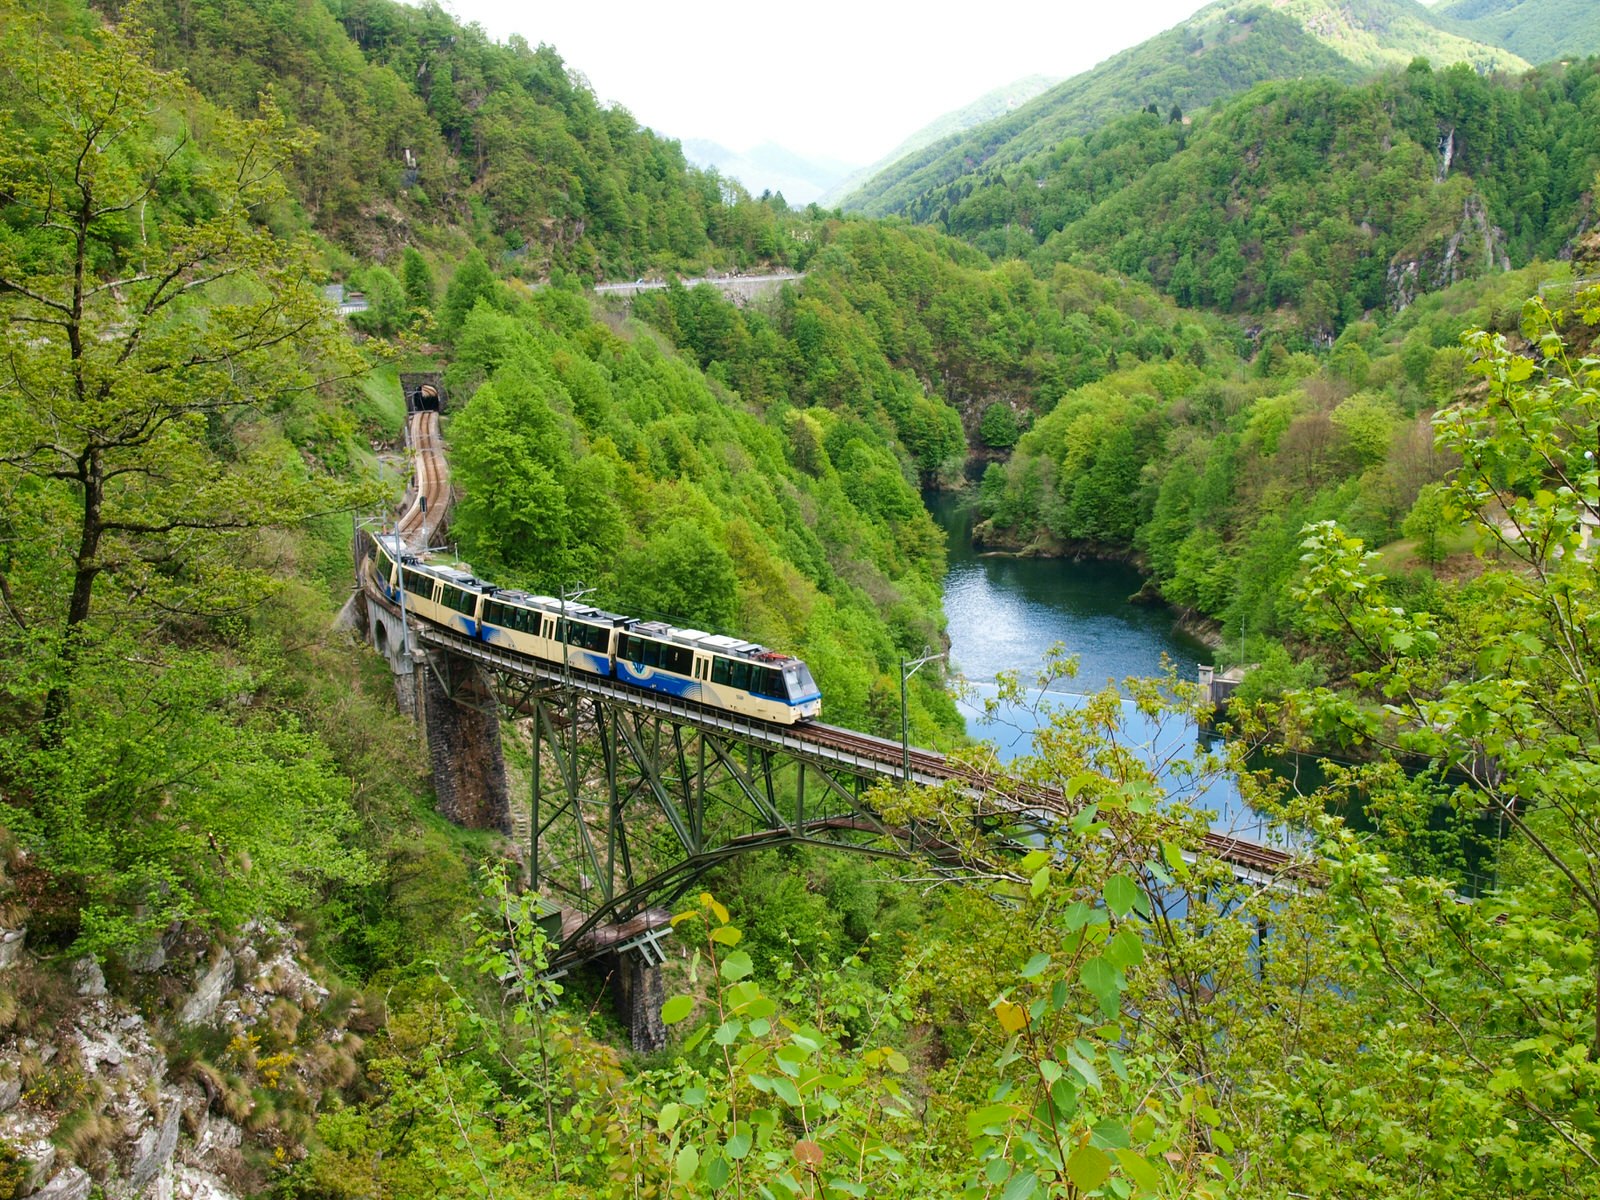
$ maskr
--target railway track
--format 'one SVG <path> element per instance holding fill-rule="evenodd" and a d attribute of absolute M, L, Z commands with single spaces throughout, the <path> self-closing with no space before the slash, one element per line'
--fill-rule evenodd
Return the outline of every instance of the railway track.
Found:
<path fill-rule="evenodd" d="M 1036 809 L 1059 814 L 1071 812 L 1066 796 L 1058 790 L 1003 777 L 997 779 L 975 769 L 950 762 L 943 754 L 914 747 L 910 751 L 910 763 L 914 773 L 938 776 L 981 790 L 1002 786 L 1023 809 Z M 1270 874 L 1285 872 L 1295 863 L 1295 857 L 1286 850 L 1211 831 L 1204 839 L 1207 852 L 1231 864 Z M 843 750 L 872 754 L 903 767 L 903 749 L 899 743 L 840 727 L 814 724 L 800 728 L 800 737 Z"/>
<path fill-rule="evenodd" d="M 595 693 L 610 700 L 782 750 L 883 779 L 900 779 L 905 768 L 900 742 L 821 723 L 781 726 L 581 673 L 563 674 L 559 666 L 502 650 L 449 631 L 423 625 L 422 639 L 451 649 L 505 671 Z M 910 748 L 911 781 L 928 786 L 952 781 L 974 796 L 990 799 L 1002 794 L 1005 798 L 990 810 L 993 815 L 1044 813 L 1071 815 L 1075 806 L 1062 791 L 1002 775 L 992 775 L 953 761 L 934 750 Z M 1204 852 L 1229 864 L 1240 877 L 1266 883 L 1304 872 L 1304 860 L 1287 851 L 1223 833 L 1209 832 L 1204 837 Z M 399 614 L 369 587 L 369 597 Z"/>
<path fill-rule="evenodd" d="M 414 474 L 406 495 L 406 505 L 395 530 L 409 549 L 419 552 L 427 548 L 430 535 L 436 533 L 447 514 L 450 497 L 449 474 L 439 427 L 439 414 L 434 411 L 419 411 L 409 416 L 407 439 L 414 463 Z"/>

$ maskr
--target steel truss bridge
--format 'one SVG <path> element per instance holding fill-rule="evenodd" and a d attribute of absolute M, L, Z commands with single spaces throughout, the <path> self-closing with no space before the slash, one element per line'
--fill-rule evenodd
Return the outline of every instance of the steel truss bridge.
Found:
<path fill-rule="evenodd" d="M 531 884 L 560 906 L 560 946 L 551 964 L 558 971 L 601 953 L 634 950 L 651 959 L 669 909 L 707 869 L 734 856 L 763 848 L 809 844 L 927 862 L 934 871 L 959 880 L 971 866 L 959 846 L 916 825 L 885 821 L 864 798 L 881 781 L 957 787 L 969 802 L 974 834 L 1038 826 L 1070 808 L 1061 792 L 986 773 L 932 751 L 912 748 L 908 780 L 900 743 L 822 724 L 781 727 L 524 657 L 434 626 L 419 623 L 414 630 L 433 670 L 456 703 L 500 708 L 527 719 L 527 738 L 511 757 L 526 756 L 531 822 L 527 832 Z M 1212 832 L 1204 848 L 1244 881 L 1273 886 L 1292 866 L 1293 858 L 1282 850 Z M 369 601 L 388 605 L 369 590 Z"/>

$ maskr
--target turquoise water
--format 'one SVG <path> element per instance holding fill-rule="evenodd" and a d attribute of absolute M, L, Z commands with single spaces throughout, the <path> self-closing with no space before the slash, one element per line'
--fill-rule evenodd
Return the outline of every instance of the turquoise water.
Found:
<path fill-rule="evenodd" d="M 931 513 L 948 535 L 949 567 L 944 586 L 952 675 L 963 681 L 967 697 L 960 703 L 972 736 L 993 743 L 1004 762 L 1031 751 L 1034 732 L 1053 709 L 1083 705 L 1086 695 L 1131 677 L 1163 677 L 1170 667 L 1179 679 L 1193 681 L 1199 664 L 1210 662 L 1209 648 L 1177 628 L 1175 611 L 1163 604 L 1130 603 L 1143 581 L 1139 571 L 1124 564 L 1092 560 L 1032 559 L 980 554 L 971 545 L 972 518 L 961 497 L 932 493 L 925 498 Z M 1260 819 L 1242 800 L 1231 776 L 1198 775 L 1186 767 L 1202 737 L 1195 723 L 1185 720 L 1152 721 L 1125 702 L 1121 737 L 1156 770 L 1168 792 L 1215 813 L 1213 829 L 1256 838 L 1264 837 Z M 982 701 L 996 696 L 995 675 L 1013 670 L 1029 681 L 1043 669 L 1047 652 L 1058 643 L 1080 660 L 1076 678 L 1054 682 L 1040 698 L 1040 709 L 1010 707 L 995 720 L 985 720 Z"/>

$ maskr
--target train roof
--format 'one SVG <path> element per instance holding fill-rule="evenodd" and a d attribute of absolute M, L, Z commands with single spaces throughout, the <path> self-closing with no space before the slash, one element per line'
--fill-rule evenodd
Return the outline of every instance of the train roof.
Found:
<path fill-rule="evenodd" d="M 759 644 L 726 635 L 714 635 L 700 630 L 680 629 L 659 621 L 638 621 L 631 627 L 630 632 L 677 644 L 686 645 L 718 653 L 776 665 L 798 660 L 788 655 L 769 650 Z"/>
<path fill-rule="evenodd" d="M 779 666 L 799 660 L 793 656 L 770 650 L 763 646 L 734 636 L 713 634 L 700 630 L 673 627 L 666 622 L 633 618 L 587 605 L 544 595 L 536 595 L 514 588 L 502 588 L 474 576 L 466 564 L 447 565 L 428 561 L 426 557 L 407 551 L 402 540 L 396 534 L 376 534 L 374 539 L 381 549 L 407 567 L 441 578 L 456 586 L 481 593 L 503 603 L 538 609 L 552 614 L 599 625 L 624 625 L 634 634 Z"/>

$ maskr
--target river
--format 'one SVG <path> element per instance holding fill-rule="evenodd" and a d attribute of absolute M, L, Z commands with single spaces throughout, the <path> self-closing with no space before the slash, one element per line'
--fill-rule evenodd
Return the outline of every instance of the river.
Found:
<path fill-rule="evenodd" d="M 1000 722 L 985 722 L 982 701 L 997 694 L 993 680 L 999 672 L 1016 671 L 1027 681 L 1042 668 L 1047 650 L 1059 643 L 1080 660 L 1076 678 L 1055 683 L 1046 697 L 1047 705 L 1081 706 L 1085 696 L 1128 677 L 1160 677 L 1169 663 L 1179 679 L 1194 681 L 1198 664 L 1211 662 L 1209 647 L 1177 628 L 1175 611 L 1163 604 L 1129 603 L 1144 581 L 1139 571 L 1123 563 L 985 555 L 972 549 L 972 516 L 964 496 L 932 492 L 924 498 L 936 522 L 947 532 L 950 565 L 943 589 L 952 675 L 965 680 L 969 698 L 960 703 L 972 737 L 993 742 L 1003 762 L 1029 752 L 1040 718 L 1027 709 L 1008 709 Z M 1212 828 L 1244 836 L 1263 837 L 1261 819 L 1242 800 L 1231 776 L 1194 778 L 1182 771 L 1160 770 L 1166 787 L 1216 814 Z M 1202 736 L 1193 721 L 1151 722 L 1125 702 L 1124 733 L 1154 765 L 1185 758 Z"/>

